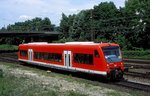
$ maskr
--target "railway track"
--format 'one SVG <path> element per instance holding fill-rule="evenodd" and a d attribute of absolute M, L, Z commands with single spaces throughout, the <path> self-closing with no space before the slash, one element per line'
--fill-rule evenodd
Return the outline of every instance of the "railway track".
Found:
<path fill-rule="evenodd" d="M 114 82 L 110 83 L 110 84 L 124 87 L 134 89 L 146 91 L 150 91 L 150 85 L 148 84 L 139 83 L 132 81 L 127 80 L 123 80 L 119 82 Z M 17 59 L 16 58 L 15 56 L 14 58 L 14 54 L 10 53 L 12 54 L 6 54 L 0 55 L 0 61 L 12 63 L 12 62 L 15 63 L 19 63 Z M 95 85 L 99 84 L 92 81 L 91 83 L 95 83 L 93 84 Z M 142 76 L 143 76 L 143 74 L 139 74 Z M 138 74 L 139 75 L 137 72 L 136 76 Z M 132 73 L 127 73 L 130 74 Z"/>
<path fill-rule="evenodd" d="M 134 81 L 124 80 L 121 81 L 114 84 L 124 87 L 135 89 L 145 91 L 150 92 L 150 84 L 139 83 Z"/>
<path fill-rule="evenodd" d="M 124 59 L 124 62 L 129 63 L 144 64 L 150 64 L 150 59 L 143 60 L 141 59 Z"/>
<path fill-rule="evenodd" d="M 136 69 L 141 68 L 146 69 L 150 69 L 150 60 L 146 60 L 148 59 L 144 60 L 132 59 L 124 59 L 125 65 L 125 67 L 132 68 L 138 68 Z"/>
<path fill-rule="evenodd" d="M 150 64 L 144 64 L 140 63 L 142 64 L 136 63 L 129 63 L 125 62 L 125 67 L 132 68 L 140 69 L 141 68 L 146 69 L 150 69 Z"/>
<path fill-rule="evenodd" d="M 11 62 L 15 63 L 19 63 L 20 62 L 16 59 L 3 57 L 0 57 L 0 61 L 4 62 L 13 63 Z"/>
<path fill-rule="evenodd" d="M 138 77 L 146 78 L 150 78 L 150 72 L 143 73 L 135 72 L 126 72 L 123 74 L 128 75 Z"/>
<path fill-rule="evenodd" d="M 132 59 L 124 59 L 125 64 L 125 68 L 126 66 L 128 68 L 128 72 L 125 72 L 126 75 L 134 76 L 135 77 L 150 78 L 150 70 L 149 72 L 150 68 L 150 60 L 146 59 L 147 60 Z M 135 69 L 139 71 L 135 72 L 132 70 L 136 70 Z"/>

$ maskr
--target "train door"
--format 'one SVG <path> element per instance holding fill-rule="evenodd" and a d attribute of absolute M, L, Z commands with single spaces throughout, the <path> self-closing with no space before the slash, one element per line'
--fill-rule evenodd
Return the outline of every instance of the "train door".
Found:
<path fill-rule="evenodd" d="M 33 60 L 33 50 L 32 49 L 28 49 L 28 60 L 31 61 Z"/>
<path fill-rule="evenodd" d="M 72 66 L 71 51 L 64 51 L 64 64 L 67 68 Z"/>

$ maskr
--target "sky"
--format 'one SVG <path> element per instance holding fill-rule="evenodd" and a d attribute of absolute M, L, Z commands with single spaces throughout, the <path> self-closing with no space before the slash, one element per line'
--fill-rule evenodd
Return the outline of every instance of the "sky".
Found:
<path fill-rule="evenodd" d="M 97 5 L 101 3 L 102 2 L 108 1 L 108 2 L 112 1 L 118 8 L 120 7 L 124 7 L 124 4 L 125 0 L 0 0 L 0 28 L 5 27 L 10 24 L 14 24 L 16 22 L 23 22 L 26 20 L 30 20 L 36 17 L 40 17 L 42 18 L 46 17 L 50 18 L 51 22 L 56 25 L 58 26 L 60 22 L 62 14 L 63 13 L 67 15 L 74 14 L 76 14 L 82 10 L 89 9 L 93 8 L 94 5 Z"/>

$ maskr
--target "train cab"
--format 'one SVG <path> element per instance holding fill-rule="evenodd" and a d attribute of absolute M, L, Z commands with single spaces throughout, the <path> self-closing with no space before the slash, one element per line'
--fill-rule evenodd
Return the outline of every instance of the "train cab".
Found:
<path fill-rule="evenodd" d="M 110 46 L 102 47 L 102 48 L 104 56 L 106 61 L 107 71 L 107 75 L 108 79 L 110 77 L 113 79 L 122 78 L 123 76 L 124 69 L 124 65 L 122 57 L 120 48 L 118 47 L 120 46 L 114 46 L 108 45 Z"/>

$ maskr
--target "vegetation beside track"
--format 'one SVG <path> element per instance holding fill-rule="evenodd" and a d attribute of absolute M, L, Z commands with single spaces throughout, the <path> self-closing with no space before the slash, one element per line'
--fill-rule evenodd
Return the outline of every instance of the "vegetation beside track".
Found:
<path fill-rule="evenodd" d="M 129 51 L 122 51 L 123 57 L 123 58 L 127 58 L 130 59 L 128 58 L 139 59 L 150 59 L 150 50 L 144 50 L 146 51 L 140 50 L 142 51 L 138 50 L 140 51 L 131 50 Z"/>
<path fill-rule="evenodd" d="M 18 46 L 15 45 L 3 44 L 1 45 L 0 46 L 0 51 L 9 51 L 7 50 L 11 51 L 15 51 L 16 50 L 17 51 L 18 50 Z"/>
<path fill-rule="evenodd" d="M 0 96 L 44 96 L 85 96 L 93 94 L 93 95 L 97 96 L 101 95 L 116 96 L 141 96 L 141 95 L 145 96 L 149 93 L 145 93 L 136 91 L 133 92 L 128 90 L 128 91 L 123 89 L 121 92 L 120 87 L 118 89 L 115 85 L 114 88 L 111 88 L 110 85 L 102 83 L 102 84 L 97 82 L 98 84 L 93 84 L 90 82 L 94 82 L 96 83 L 96 81 L 91 81 L 79 78 L 75 78 L 70 75 L 65 75 L 52 72 L 45 72 L 45 70 L 43 70 L 36 68 L 17 65 L 16 64 L 6 63 L 0 62 Z"/>

